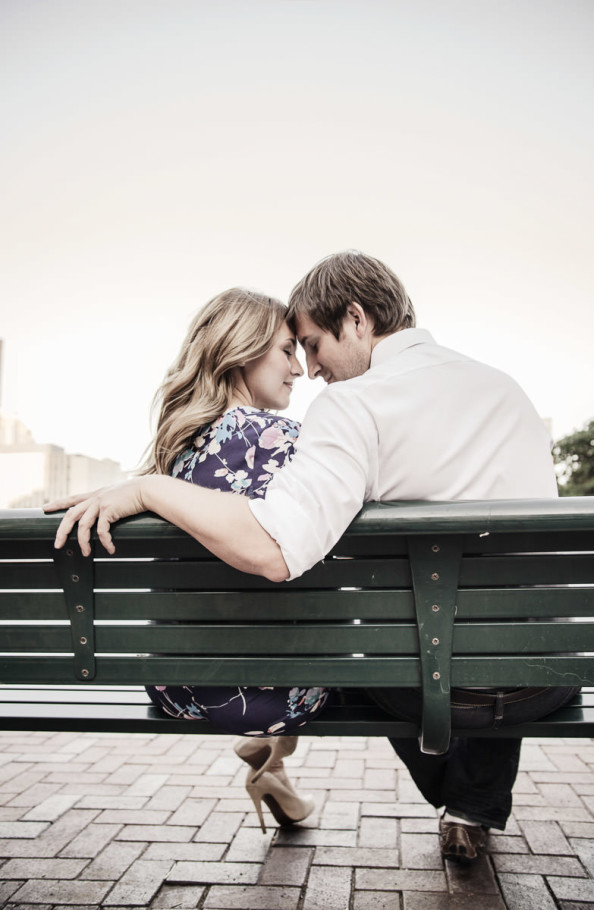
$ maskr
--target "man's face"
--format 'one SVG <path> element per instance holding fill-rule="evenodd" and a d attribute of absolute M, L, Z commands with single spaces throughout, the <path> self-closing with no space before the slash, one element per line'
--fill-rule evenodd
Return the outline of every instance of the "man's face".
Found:
<path fill-rule="evenodd" d="M 339 340 L 329 331 L 321 328 L 305 314 L 298 314 L 295 319 L 298 339 L 305 351 L 308 373 L 311 379 L 321 376 L 327 384 L 352 378 L 366 372 L 370 363 L 370 349 L 358 330 L 356 320 L 351 316 L 345 317 Z"/>

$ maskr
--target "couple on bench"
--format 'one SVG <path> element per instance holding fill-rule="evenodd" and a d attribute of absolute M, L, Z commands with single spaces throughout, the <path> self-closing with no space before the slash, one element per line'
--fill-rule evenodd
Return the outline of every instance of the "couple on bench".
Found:
<path fill-rule="evenodd" d="M 110 523 L 148 509 L 186 530 L 220 558 L 239 569 L 278 582 L 299 576 L 328 553 L 366 501 L 507 499 L 557 497 L 549 433 L 522 389 L 508 375 L 437 344 L 427 330 L 417 328 L 413 306 L 397 276 L 383 262 L 355 250 L 322 259 L 294 288 L 287 303 L 237 287 L 216 296 L 199 311 L 156 397 L 159 408 L 158 430 L 140 474 L 122 485 L 48 504 L 47 510 L 69 507 L 57 533 L 56 546 L 62 546 L 77 521 L 82 553 L 90 553 L 90 528 L 96 523 L 100 542 L 113 553 Z M 296 732 L 323 709 L 330 693 L 324 688 L 150 686 L 150 698 L 169 715 L 197 720 L 207 718 L 224 731 L 242 735 L 234 750 L 249 765 L 246 785 L 264 828 L 261 804 L 264 800 L 280 825 L 302 820 L 314 809 L 312 799 L 299 797 L 287 777 L 281 760 L 296 748 Z M 440 847 L 445 858 L 471 863 L 484 851 L 489 827 L 503 830 L 511 810 L 511 793 L 518 767 L 521 739 L 453 739 L 446 755 L 424 755 L 415 740 L 390 740 L 425 798 L 443 813 L 440 822 Z M 546 715 L 569 700 L 578 689 L 453 690 L 452 724 L 466 729 L 520 723 Z M 273 413 L 288 407 L 294 381 L 304 373 L 296 355 L 297 341 L 303 348 L 310 378 L 321 377 L 328 385 L 310 406 L 302 425 Z M 374 689 L 369 693 L 383 708 L 404 719 L 419 719 L 420 699 L 416 689 Z"/>

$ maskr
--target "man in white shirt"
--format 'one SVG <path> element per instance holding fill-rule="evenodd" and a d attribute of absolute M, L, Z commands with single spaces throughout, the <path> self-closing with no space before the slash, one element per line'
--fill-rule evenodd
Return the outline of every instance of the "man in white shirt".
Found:
<path fill-rule="evenodd" d="M 436 344 L 428 331 L 415 328 L 414 309 L 399 279 L 381 261 L 351 250 L 323 259 L 294 289 L 289 300 L 289 318 L 305 351 L 310 378 L 321 376 L 329 385 L 310 406 L 302 427 L 295 457 L 269 484 L 266 500 L 254 500 L 203 489 L 163 475 L 143 476 L 111 490 L 50 505 L 55 509 L 74 504 L 59 528 L 56 545 L 61 547 L 77 519 L 82 550 L 88 554 L 90 527 L 98 520 L 98 534 L 106 549 L 114 552 L 108 526 L 116 519 L 150 509 L 185 529 L 221 558 L 240 569 L 280 581 L 300 575 L 326 555 L 367 500 L 435 500 L 556 497 L 557 493 L 548 433 L 524 392 L 508 375 Z M 487 827 L 504 828 L 511 808 L 511 792 L 519 761 L 520 740 L 454 740 L 447 756 L 421 755 L 415 741 L 392 741 L 426 798 L 435 806 L 446 806 L 441 826 L 442 853 L 453 860 L 472 861 L 483 851 Z M 522 699 L 522 714 L 511 703 L 502 723 L 517 722 L 546 714 L 562 703 L 576 690 L 553 689 Z M 379 692 L 380 703 L 394 712 L 415 716 L 414 693 Z M 478 695 L 477 724 L 492 725 L 495 702 L 500 710 L 503 696 Z M 506 693 L 503 700 L 513 703 L 513 693 Z"/>
<path fill-rule="evenodd" d="M 412 307 L 403 289 L 404 317 L 373 315 L 374 301 L 358 291 L 332 330 L 314 320 L 318 300 L 328 300 L 329 288 L 316 286 L 315 269 L 292 292 L 289 311 L 306 354 L 310 377 L 322 376 L 329 385 L 310 405 L 298 440 L 297 457 L 269 485 L 266 500 L 249 502 L 253 513 L 280 546 L 291 577 L 297 576 L 326 555 L 366 500 L 438 500 L 557 497 L 549 434 L 524 392 L 508 375 L 437 344 L 426 330 L 415 328 Z M 347 254 L 331 257 L 316 267 L 339 282 L 333 271 L 345 270 L 344 283 L 358 266 L 363 274 L 374 269 L 361 254 Z M 384 296 L 394 283 L 386 270 Z"/>
<path fill-rule="evenodd" d="M 306 353 L 309 376 L 322 376 L 329 386 L 313 403 L 305 419 L 295 460 L 270 486 L 266 500 L 249 503 L 253 514 L 280 546 L 291 577 L 299 575 L 328 552 L 365 501 L 542 498 L 558 496 L 549 435 L 526 395 L 508 375 L 436 344 L 428 331 L 416 328 L 413 307 L 400 282 L 382 263 L 355 252 L 329 257 L 312 270 L 292 292 L 288 309 Z M 454 740 L 446 756 L 422 755 L 415 740 L 391 740 L 423 794 L 433 805 L 447 807 L 440 826 L 442 851 L 449 859 L 471 862 L 484 850 L 487 827 L 504 828 L 511 808 L 511 792 L 518 766 L 521 741 L 512 738 L 495 740 Z M 499 694 L 499 709 L 507 722 L 517 723 L 549 713 L 573 695 L 576 689 L 551 689 L 543 691 Z M 486 692 L 457 694 L 452 720 L 460 726 L 493 726 L 498 695 Z M 387 709 L 406 718 L 418 718 L 420 700 L 414 690 L 377 690 L 374 697 Z"/>

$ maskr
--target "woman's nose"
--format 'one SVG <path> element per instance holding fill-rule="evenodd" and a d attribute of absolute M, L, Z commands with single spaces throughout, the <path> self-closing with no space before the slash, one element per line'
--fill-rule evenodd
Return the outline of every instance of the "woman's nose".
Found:
<path fill-rule="evenodd" d="M 293 354 L 292 358 L 291 373 L 297 376 L 301 376 L 304 374 L 304 370 L 299 360 L 295 354 Z"/>

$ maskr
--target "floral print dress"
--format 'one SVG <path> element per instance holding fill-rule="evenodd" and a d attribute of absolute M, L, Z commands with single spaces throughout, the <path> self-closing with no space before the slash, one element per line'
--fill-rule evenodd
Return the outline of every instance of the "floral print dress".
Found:
<path fill-rule="evenodd" d="M 241 406 L 228 409 L 214 423 L 200 431 L 191 447 L 179 455 L 173 466 L 172 475 L 208 488 L 234 492 L 252 498 L 265 496 L 268 484 L 276 472 L 292 459 L 300 427 L 295 421 L 250 407 Z M 260 736 L 292 733 L 314 716 L 325 706 L 329 690 L 319 687 L 146 686 L 147 691 L 154 703 L 169 715 L 195 720 L 209 720 L 223 731 L 241 735 Z"/>

